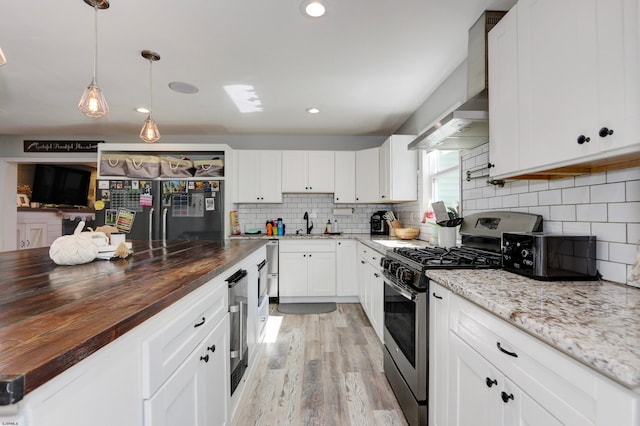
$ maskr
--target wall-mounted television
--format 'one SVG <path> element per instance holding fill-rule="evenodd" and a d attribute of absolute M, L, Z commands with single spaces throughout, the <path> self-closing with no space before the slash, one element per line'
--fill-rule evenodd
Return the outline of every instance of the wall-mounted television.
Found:
<path fill-rule="evenodd" d="M 47 204 L 82 206 L 87 206 L 87 201 L 91 175 L 91 172 L 72 168 L 46 164 L 37 164 L 35 171 L 33 184 L 31 201 Z"/>

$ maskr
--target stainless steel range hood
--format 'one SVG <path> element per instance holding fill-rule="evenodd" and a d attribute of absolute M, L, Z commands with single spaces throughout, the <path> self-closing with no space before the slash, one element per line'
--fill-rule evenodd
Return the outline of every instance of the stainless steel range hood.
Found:
<path fill-rule="evenodd" d="M 489 31 L 502 17 L 507 12 L 495 11 L 485 11 L 483 14 L 469 30 L 467 66 L 467 89 L 468 101 L 463 104 L 444 117 L 410 143 L 407 149 L 436 150 L 471 149 L 489 141 L 489 126 L 488 77 L 487 36 Z"/>

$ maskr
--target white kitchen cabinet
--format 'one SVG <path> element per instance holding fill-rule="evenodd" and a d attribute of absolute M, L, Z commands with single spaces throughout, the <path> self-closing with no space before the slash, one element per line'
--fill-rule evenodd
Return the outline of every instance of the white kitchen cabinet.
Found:
<path fill-rule="evenodd" d="M 150 399 L 144 401 L 144 426 L 166 426 L 180 424 L 185 424 L 198 426 L 225 425 L 228 420 L 228 397 L 229 389 L 228 360 L 229 318 L 227 314 L 224 318 L 210 333 Z"/>
<path fill-rule="evenodd" d="M 489 170 L 491 176 L 502 175 L 519 171 L 519 158 L 520 152 L 519 145 L 518 98 L 517 11 L 519 5 L 515 4 L 490 31 L 488 37 L 489 51 L 488 55 L 489 69 L 489 100 L 490 104 L 489 113 L 490 147 L 489 151 L 490 161 L 493 165 Z"/>
<path fill-rule="evenodd" d="M 482 309 L 454 294 L 450 294 L 448 393 L 448 424 L 457 426 L 486 424 L 510 426 L 514 424 L 547 425 L 636 425 L 640 420 L 640 399 L 636 393 L 623 387 Z M 430 387 L 436 384 L 443 379 L 434 374 L 430 378 Z"/>
<path fill-rule="evenodd" d="M 406 149 L 409 144 L 416 137 L 411 135 L 392 135 L 383 143 L 379 150 L 379 186 L 380 190 L 379 201 L 384 202 L 390 202 L 413 201 L 417 200 L 417 166 L 418 162 L 417 151 Z"/>
<path fill-rule="evenodd" d="M 430 426 L 445 426 L 449 424 L 448 419 L 449 365 L 449 307 L 450 291 L 431 280 L 430 284 L 429 309 L 429 369 L 430 373 L 428 410 Z"/>
<path fill-rule="evenodd" d="M 334 203 L 356 203 L 356 151 L 335 151 L 335 180 Z"/>
<path fill-rule="evenodd" d="M 360 285 L 360 300 L 364 310 L 374 330 L 382 343 L 383 340 L 384 314 L 383 310 L 384 296 L 384 283 L 379 260 L 383 255 L 375 250 L 359 242 L 358 247 L 358 281 Z"/>
<path fill-rule="evenodd" d="M 356 203 L 378 203 L 380 200 L 379 185 L 379 148 L 368 149 L 357 151 L 355 155 L 356 159 Z"/>
<path fill-rule="evenodd" d="M 333 193 L 335 189 L 334 181 L 335 159 L 333 151 L 282 151 L 282 192 L 289 193 Z"/>
<path fill-rule="evenodd" d="M 17 224 L 16 229 L 16 234 L 17 248 L 18 250 L 42 247 L 47 246 L 47 239 L 48 225 L 45 223 L 28 223 L 26 224 Z"/>
<path fill-rule="evenodd" d="M 336 296 L 336 252 L 334 240 L 322 240 L 318 241 L 304 240 L 293 241 L 289 240 L 281 240 L 279 248 L 279 263 L 280 267 L 279 282 L 279 296 L 281 300 L 291 297 L 323 297 Z"/>
<path fill-rule="evenodd" d="M 592 163 L 612 157 L 637 152 L 640 147 L 640 102 L 638 49 L 640 41 L 638 26 L 638 2 L 633 0 L 570 0 L 559 3 L 552 0 L 519 0 L 517 7 L 517 74 L 519 165 L 515 172 L 506 174 L 522 174 L 560 167 Z M 498 124 L 514 117 L 512 112 L 505 118 L 498 118 Z M 508 68 L 513 66 L 507 58 L 503 65 Z M 498 102 L 505 101 L 505 96 L 499 94 Z M 496 112 L 504 111 L 499 102 Z M 507 85 L 513 84 L 511 75 L 507 80 Z M 512 49 L 504 47 L 509 56 Z M 493 176 L 500 176 L 497 169 Z"/>
<path fill-rule="evenodd" d="M 337 296 L 358 296 L 359 292 L 357 270 L 353 265 L 357 265 L 357 240 L 338 240 L 336 244 L 336 290 Z"/>
<path fill-rule="evenodd" d="M 238 190 L 238 203 L 282 203 L 282 158 L 281 151 L 268 151 L 238 150 L 237 172 Z"/>

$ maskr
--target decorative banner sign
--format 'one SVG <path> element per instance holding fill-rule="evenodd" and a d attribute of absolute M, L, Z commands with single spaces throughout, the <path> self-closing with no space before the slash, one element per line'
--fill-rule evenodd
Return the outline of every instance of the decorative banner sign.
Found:
<path fill-rule="evenodd" d="M 45 153 L 58 152 L 74 153 L 87 152 L 97 152 L 97 147 L 99 143 L 103 143 L 103 140 L 99 141 L 46 141 L 24 140 L 23 151 L 26 152 L 41 152 Z"/>

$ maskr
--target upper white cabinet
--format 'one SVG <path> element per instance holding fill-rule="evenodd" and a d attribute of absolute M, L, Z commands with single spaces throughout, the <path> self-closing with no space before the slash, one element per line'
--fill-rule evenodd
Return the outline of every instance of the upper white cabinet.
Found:
<path fill-rule="evenodd" d="M 244 203 L 282 203 L 282 158 L 281 151 L 268 151 L 240 150 L 238 153 L 238 171 L 237 175 L 238 183 L 238 198 L 237 202 Z"/>
<path fill-rule="evenodd" d="M 417 200 L 417 151 L 407 149 L 408 144 L 416 137 L 409 135 L 393 135 L 388 138 L 380 148 L 379 155 L 379 188 L 380 190 L 379 201 L 384 202 L 389 202 L 412 201 Z"/>
<path fill-rule="evenodd" d="M 355 152 L 356 189 L 355 198 L 357 203 L 376 203 L 380 201 L 379 186 L 379 157 L 380 148 L 371 148 Z"/>
<path fill-rule="evenodd" d="M 335 180 L 334 203 L 355 203 L 356 193 L 356 152 L 352 151 L 335 151 Z"/>
<path fill-rule="evenodd" d="M 335 160 L 333 151 L 282 151 L 282 191 L 293 193 L 334 193 L 334 176 Z"/>
<path fill-rule="evenodd" d="M 490 148 L 489 152 L 490 161 L 495 166 L 489 170 L 492 175 L 501 175 L 519 171 L 519 144 L 518 105 L 517 11 L 518 5 L 515 5 L 491 30 L 488 37 L 489 49 L 489 97 L 490 107 L 489 112 L 490 134 Z"/>
<path fill-rule="evenodd" d="M 640 53 L 639 6 L 637 0 L 569 0 L 559 3 L 552 0 L 519 0 L 515 14 L 510 13 L 490 33 L 490 56 L 491 162 L 496 164 L 493 176 L 536 173 L 561 167 L 581 165 L 587 167 L 622 162 L 629 153 L 637 157 L 640 150 Z M 507 144 L 518 141 L 519 155 Z M 517 165 L 501 165 L 505 159 Z M 517 67 L 513 62 L 514 53 L 517 57 Z"/>

